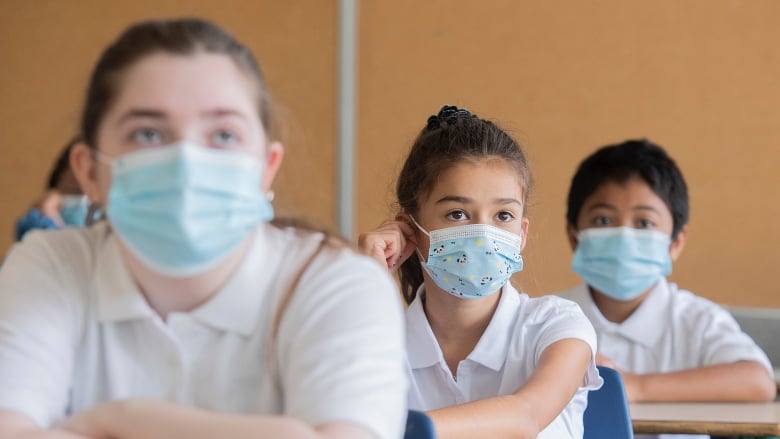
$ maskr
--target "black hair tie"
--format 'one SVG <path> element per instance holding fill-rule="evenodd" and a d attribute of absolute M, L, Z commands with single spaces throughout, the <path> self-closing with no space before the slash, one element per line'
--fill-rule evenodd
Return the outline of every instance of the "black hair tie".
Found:
<path fill-rule="evenodd" d="M 478 117 L 472 114 L 467 110 L 455 106 L 445 105 L 440 110 L 438 114 L 430 116 L 427 121 L 427 129 L 432 130 L 441 128 L 444 123 L 451 125 L 456 123 L 459 118 L 469 119 Z"/>

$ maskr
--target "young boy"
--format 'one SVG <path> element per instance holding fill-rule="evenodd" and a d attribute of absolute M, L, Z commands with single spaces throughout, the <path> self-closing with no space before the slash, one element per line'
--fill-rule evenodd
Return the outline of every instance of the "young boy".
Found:
<path fill-rule="evenodd" d="M 770 401 L 776 396 L 773 370 L 765 354 L 739 326 L 725 309 L 708 300 L 681 289 L 665 280 L 685 244 L 689 212 L 687 188 L 680 170 L 662 148 L 646 140 L 635 140 L 601 148 L 582 162 L 573 178 L 568 196 L 567 233 L 574 252 L 572 267 L 586 283 L 559 294 L 579 304 L 596 329 L 598 340 L 598 363 L 621 371 L 629 401 Z"/>

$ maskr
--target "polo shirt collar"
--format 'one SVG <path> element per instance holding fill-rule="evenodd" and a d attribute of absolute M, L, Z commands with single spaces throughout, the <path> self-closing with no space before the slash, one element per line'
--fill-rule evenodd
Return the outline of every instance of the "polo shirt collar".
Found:
<path fill-rule="evenodd" d="M 510 328 L 517 314 L 517 310 L 520 305 L 520 295 L 508 282 L 502 289 L 498 305 L 490 322 L 472 352 L 468 355 L 467 359 L 497 371 L 502 368 L 508 352 L 511 332 L 506 328 Z M 425 314 L 421 298 L 424 293 L 424 289 L 422 285 L 417 291 L 417 295 L 406 311 L 407 331 L 407 344 L 409 362 L 411 369 L 419 369 L 429 367 L 444 362 L 443 355 Z"/>
<path fill-rule="evenodd" d="M 189 313 L 194 318 L 214 328 L 247 336 L 253 333 L 259 321 L 259 312 L 271 279 L 267 276 L 259 276 L 257 270 L 267 264 L 267 256 L 272 253 L 267 246 L 275 243 L 273 231 L 260 229 L 272 227 L 264 223 L 256 231 L 254 241 L 241 264 L 222 289 L 212 298 Z M 95 271 L 95 284 L 97 291 L 97 310 L 99 320 L 113 322 L 150 318 L 155 315 L 155 311 L 151 308 L 126 267 L 121 255 L 116 236 L 106 228 L 104 243 L 98 253 Z M 264 237 L 269 237 L 266 245 Z"/>
<path fill-rule="evenodd" d="M 665 326 L 662 322 L 666 321 L 671 294 L 666 278 L 661 278 L 638 308 L 623 322 L 618 324 L 607 320 L 601 313 L 593 300 L 587 285 L 583 284 L 579 287 L 587 305 L 582 307 L 584 312 L 599 332 L 603 330 L 610 330 L 619 334 L 635 343 L 648 347 L 654 347 L 660 340 L 665 330 Z"/>

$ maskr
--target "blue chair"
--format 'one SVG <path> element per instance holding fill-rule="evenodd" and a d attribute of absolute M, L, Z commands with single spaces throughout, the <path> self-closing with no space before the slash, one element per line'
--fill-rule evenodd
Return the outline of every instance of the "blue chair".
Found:
<path fill-rule="evenodd" d="M 583 417 L 584 429 L 583 439 L 634 439 L 631 420 L 623 382 L 621 376 L 616 370 L 606 367 L 598 366 L 599 373 L 604 381 L 603 386 L 598 390 L 588 392 L 588 404 Z"/>
<path fill-rule="evenodd" d="M 409 410 L 406 423 L 406 430 L 403 439 L 435 439 L 436 437 L 434 426 L 432 420 L 423 412 L 413 410 Z"/>

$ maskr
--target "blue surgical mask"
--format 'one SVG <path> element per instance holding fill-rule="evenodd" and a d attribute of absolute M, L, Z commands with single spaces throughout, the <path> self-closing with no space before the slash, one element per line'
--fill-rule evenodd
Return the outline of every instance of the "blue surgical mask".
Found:
<path fill-rule="evenodd" d="M 669 251 L 671 240 L 669 236 L 657 231 L 636 229 L 628 227 L 610 227 L 608 228 L 591 228 L 579 232 L 577 246 L 573 256 L 572 267 L 575 272 L 580 275 L 587 284 L 599 291 L 617 300 L 628 301 L 636 298 L 673 270 Z"/>
<path fill-rule="evenodd" d="M 112 182 L 108 197 L 106 213 L 112 228 L 133 254 L 152 270 L 168 276 L 186 276 L 201 273 L 216 265 L 238 247 L 260 223 L 272 219 L 273 209 L 261 190 L 261 166 L 257 159 L 241 152 L 218 150 L 185 142 L 173 145 L 134 152 L 111 160 L 112 168 Z"/>
<path fill-rule="evenodd" d="M 60 215 L 63 221 L 66 226 L 83 227 L 86 223 L 89 207 L 89 199 L 84 195 L 63 195 L 61 198 Z"/>
<path fill-rule="evenodd" d="M 412 218 L 415 225 L 430 238 L 430 244 L 427 261 L 424 262 L 418 250 L 422 265 L 436 285 L 454 296 L 471 299 L 487 296 L 499 290 L 509 279 L 512 274 L 523 270 L 523 260 L 521 255 L 522 237 L 497 227 L 485 224 L 471 224 L 436 230 L 428 232 L 424 229 Z"/>

